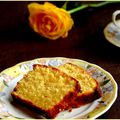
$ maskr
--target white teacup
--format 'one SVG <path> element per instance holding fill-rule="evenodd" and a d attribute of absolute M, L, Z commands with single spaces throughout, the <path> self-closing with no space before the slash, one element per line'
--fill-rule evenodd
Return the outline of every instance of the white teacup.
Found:
<path fill-rule="evenodd" d="M 120 19 L 117 20 L 117 16 L 120 14 L 120 10 L 116 10 L 112 15 L 112 22 L 106 26 L 106 28 L 104 30 L 104 34 L 106 39 L 113 44 L 119 47 L 120 47 Z"/>
<path fill-rule="evenodd" d="M 112 16 L 112 20 L 115 26 L 118 28 L 117 31 L 120 32 L 120 21 L 115 19 L 118 17 L 116 16 L 120 14 L 120 10 L 116 10 L 113 14 Z"/>

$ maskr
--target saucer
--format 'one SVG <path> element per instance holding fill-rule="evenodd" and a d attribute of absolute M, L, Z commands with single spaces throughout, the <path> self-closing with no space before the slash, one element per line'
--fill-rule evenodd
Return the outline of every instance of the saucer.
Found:
<path fill-rule="evenodd" d="M 104 31 L 104 35 L 106 39 L 107 40 L 114 45 L 118 47 L 120 47 L 120 28 L 119 28 L 112 22 L 110 23 L 105 27 Z M 116 21 L 119 23 L 117 24 L 120 24 L 120 20 Z"/>

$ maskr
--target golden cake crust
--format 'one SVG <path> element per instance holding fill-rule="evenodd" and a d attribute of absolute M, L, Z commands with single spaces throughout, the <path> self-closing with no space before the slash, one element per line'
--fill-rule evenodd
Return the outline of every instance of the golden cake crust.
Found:
<path fill-rule="evenodd" d="M 84 105 L 93 101 L 101 97 L 102 95 L 102 91 L 101 93 L 100 87 L 97 81 L 89 75 L 90 74 L 85 71 L 85 70 L 78 66 L 74 64 L 70 63 L 66 63 L 66 64 L 60 66 L 57 68 L 61 70 L 70 76 L 74 78 L 78 81 L 79 81 L 79 86 L 80 85 L 81 87 L 81 92 L 79 92 L 76 98 L 71 104 L 72 107 L 81 107 L 79 106 Z M 77 76 L 79 76 L 80 73 L 81 75 L 81 79 Z M 87 79 L 86 81 L 85 83 L 85 79 Z M 80 82 L 81 81 L 82 79 L 82 82 Z"/>
<path fill-rule="evenodd" d="M 77 95 L 80 90 L 80 85 L 79 87 L 78 81 L 77 81 L 73 78 L 69 76 L 63 72 L 62 72 L 59 70 L 55 68 L 46 66 L 44 65 L 37 65 L 37 64 L 33 66 L 33 71 L 37 70 L 38 68 L 38 70 L 42 68 L 46 69 L 55 73 L 59 73 L 57 74 L 63 77 L 63 78 L 67 78 L 69 83 L 69 81 L 71 82 L 72 80 L 75 85 L 72 88 L 72 90 L 69 90 L 59 102 L 48 109 L 46 109 L 42 107 L 37 105 L 30 99 L 28 99 L 21 95 L 19 95 L 19 90 L 20 92 L 22 83 L 21 81 L 25 82 L 24 81 L 26 80 L 26 83 L 27 81 L 28 83 L 27 79 L 29 79 L 30 79 L 30 75 L 28 75 L 33 73 L 29 73 L 23 77 L 23 79 L 19 81 L 11 94 L 13 98 L 25 104 L 30 107 L 34 108 L 40 111 L 46 115 L 48 119 L 49 118 L 55 118 L 55 117 L 59 112 L 64 110 L 72 108 L 71 107 L 71 103 L 73 102 Z M 48 74 L 50 73 L 46 73 L 44 74 Z M 34 84 L 34 79 L 33 82 Z M 30 94 L 29 92 L 28 95 Z M 56 97 L 55 95 L 54 97 Z M 72 97 L 72 101 L 71 99 Z M 28 78 L 26 79 L 25 78 L 26 78 Z M 67 83 L 66 84 L 67 86 Z"/>

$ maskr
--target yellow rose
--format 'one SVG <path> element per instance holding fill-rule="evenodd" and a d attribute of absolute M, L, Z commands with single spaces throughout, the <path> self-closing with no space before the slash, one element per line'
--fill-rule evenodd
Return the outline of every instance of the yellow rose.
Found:
<path fill-rule="evenodd" d="M 68 33 L 68 32 L 72 27 L 74 22 L 73 21 L 69 13 L 65 10 L 61 8 L 59 8 L 52 4 L 48 2 L 43 3 L 45 4 L 31 3 L 28 5 L 29 15 L 30 13 L 29 17 L 29 21 L 30 25 L 33 29 L 36 32 L 42 36 L 43 36 L 50 39 L 54 40 L 60 37 L 67 37 Z"/>

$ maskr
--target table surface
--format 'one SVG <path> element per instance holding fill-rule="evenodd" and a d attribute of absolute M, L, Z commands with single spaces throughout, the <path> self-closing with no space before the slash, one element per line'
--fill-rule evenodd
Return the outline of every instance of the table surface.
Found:
<path fill-rule="evenodd" d="M 0 38 L 0 71 L 2 71 L 7 68 L 12 66 L 20 62 L 31 60 L 36 58 L 47 57 L 66 57 L 71 58 L 80 59 L 96 64 L 100 66 L 104 69 L 112 74 L 118 85 L 118 88 L 120 87 L 120 48 L 117 47 L 108 42 L 104 37 L 103 30 L 108 23 L 111 22 L 111 18 L 112 14 L 115 10 L 120 9 L 120 3 L 116 3 L 107 5 L 103 7 L 97 8 L 89 8 L 85 9 L 73 14 L 72 15 L 73 18 L 75 23 L 67 38 L 63 39 L 61 38 L 55 41 L 49 40 L 38 35 L 31 30 L 28 24 L 27 17 L 27 4 L 30 2 L 0 2 Z M 113 118 L 116 119 L 120 118 L 120 93 L 119 88 L 118 90 L 118 95 L 117 99 L 110 109 L 104 114 L 99 117 L 100 119 L 104 118 L 105 119 Z"/>

